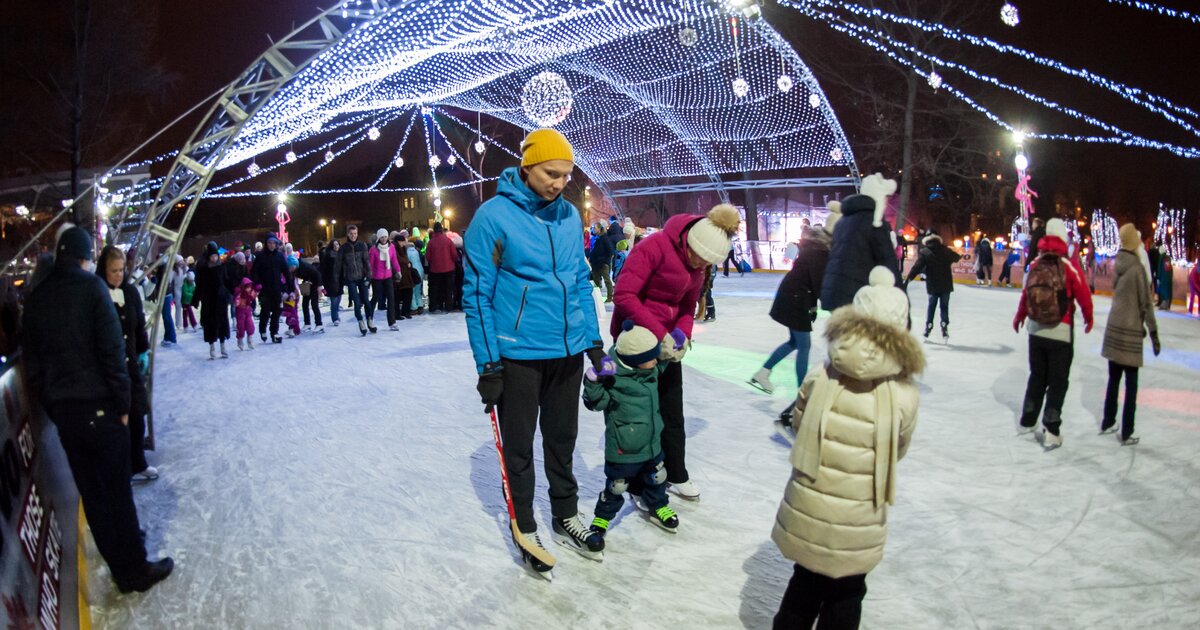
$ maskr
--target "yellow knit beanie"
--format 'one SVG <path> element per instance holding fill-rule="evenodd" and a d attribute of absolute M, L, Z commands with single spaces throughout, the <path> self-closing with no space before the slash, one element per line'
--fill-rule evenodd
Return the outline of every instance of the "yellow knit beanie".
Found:
<path fill-rule="evenodd" d="M 574 163 L 573 148 L 565 136 L 559 131 L 548 128 L 534 130 L 526 138 L 522 144 L 522 166 L 530 166 L 552 160 L 566 160 Z"/>

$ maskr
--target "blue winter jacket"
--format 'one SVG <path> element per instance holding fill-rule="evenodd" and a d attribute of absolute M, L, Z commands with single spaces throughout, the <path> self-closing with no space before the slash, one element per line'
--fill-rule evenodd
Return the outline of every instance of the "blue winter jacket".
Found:
<path fill-rule="evenodd" d="M 520 178 L 517 167 L 505 169 L 499 180 L 497 195 L 479 207 L 465 235 L 466 258 L 463 298 L 469 337 L 479 373 L 492 365 L 498 366 L 501 357 L 512 359 L 547 359 L 571 356 L 602 344 L 582 242 L 583 226 L 578 210 L 560 196 L 549 203 L 535 194 Z"/>

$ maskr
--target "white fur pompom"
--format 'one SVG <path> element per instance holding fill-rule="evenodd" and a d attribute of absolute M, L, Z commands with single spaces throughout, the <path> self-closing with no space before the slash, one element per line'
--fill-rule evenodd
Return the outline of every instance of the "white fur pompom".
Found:
<path fill-rule="evenodd" d="M 876 266 L 871 270 L 869 277 L 869 284 L 872 286 L 880 286 L 885 287 L 894 286 L 895 282 L 895 276 L 891 270 L 883 266 Z"/>

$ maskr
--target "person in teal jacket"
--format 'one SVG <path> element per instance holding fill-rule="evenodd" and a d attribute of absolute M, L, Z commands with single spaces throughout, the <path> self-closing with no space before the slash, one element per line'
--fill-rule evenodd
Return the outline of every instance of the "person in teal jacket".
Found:
<path fill-rule="evenodd" d="M 658 378 L 671 361 L 659 362 L 660 342 L 651 331 L 626 320 L 614 346 L 609 353 L 617 365 L 615 376 L 602 377 L 589 368 L 584 385 L 584 404 L 589 410 L 603 411 L 605 420 L 605 489 L 599 494 L 591 529 L 603 537 L 624 503 L 623 494 L 628 490 L 639 507 L 651 515 L 651 521 L 671 533 L 677 532 L 678 517 L 668 505 L 666 489 L 667 474 L 664 466 L 661 439 L 663 424 L 659 401 Z"/>
<path fill-rule="evenodd" d="M 587 557 L 600 560 L 604 539 L 592 535 L 580 519 L 577 507 L 578 487 L 571 468 L 578 428 L 578 407 L 585 352 L 598 372 L 612 375 L 616 365 L 604 354 L 590 282 L 590 273 L 579 237 L 583 229 L 579 211 L 561 196 L 574 167 L 573 148 L 562 134 L 550 128 L 531 132 L 522 145 L 522 167 L 505 169 L 500 176 L 497 195 L 480 206 L 465 234 L 466 263 L 463 302 L 469 338 L 479 376 L 477 389 L 488 412 L 497 405 L 504 457 L 517 524 L 527 540 L 541 546 L 533 511 L 534 486 L 533 451 L 534 433 L 540 422 L 555 541 Z M 535 571 L 549 570 L 529 554 L 521 553 Z"/>

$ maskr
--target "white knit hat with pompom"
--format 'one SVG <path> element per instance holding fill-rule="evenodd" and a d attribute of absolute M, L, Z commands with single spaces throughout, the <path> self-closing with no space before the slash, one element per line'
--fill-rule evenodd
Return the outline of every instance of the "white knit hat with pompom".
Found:
<path fill-rule="evenodd" d="M 883 266 L 875 266 L 869 276 L 869 285 L 858 290 L 854 297 L 853 304 L 856 311 L 864 315 L 903 329 L 908 328 L 909 303 L 906 293 L 895 286 L 895 274 L 889 269 Z"/>
<path fill-rule="evenodd" d="M 687 246 L 697 255 L 713 266 L 728 258 L 732 236 L 737 233 L 740 226 L 741 218 L 736 208 L 729 204 L 720 204 L 710 209 L 705 218 L 692 225 L 687 234 Z"/>

